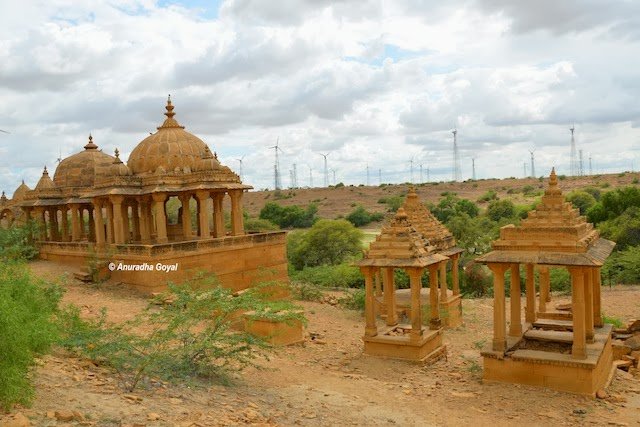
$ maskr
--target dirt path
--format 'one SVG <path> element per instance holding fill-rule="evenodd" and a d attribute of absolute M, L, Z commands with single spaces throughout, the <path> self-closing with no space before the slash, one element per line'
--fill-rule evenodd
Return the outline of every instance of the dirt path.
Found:
<path fill-rule="evenodd" d="M 302 302 L 309 321 L 307 332 L 318 334 L 319 340 L 281 349 L 260 369 L 249 369 L 238 376 L 233 386 L 212 385 L 201 387 L 162 385 L 130 394 L 121 390 L 112 373 L 89 362 L 58 353 L 43 358 L 36 374 L 37 396 L 32 408 L 19 410 L 38 426 L 84 425 L 91 426 L 132 426 L 301 425 L 317 426 L 338 425 L 458 426 L 565 425 L 640 425 L 640 378 L 623 373 L 617 376 L 609 389 L 610 398 L 601 400 L 525 386 L 481 382 L 481 359 L 478 350 L 491 335 L 491 299 L 463 300 L 465 326 L 445 332 L 445 342 L 448 348 L 448 358 L 430 366 L 425 366 L 369 357 L 362 354 L 363 319 L 359 313 L 326 304 Z M 99 286 L 85 285 L 67 278 L 65 301 L 81 305 L 86 314 L 98 313 L 102 306 L 107 307 L 112 321 L 128 319 L 146 305 L 145 298 L 121 287 L 107 284 Z M 640 287 L 603 288 L 603 311 L 624 320 L 640 317 Z M 40 261 L 32 264 L 33 270 L 43 276 L 55 277 L 64 272 L 64 267 Z M 56 421 L 54 411 L 77 411 L 75 421 Z"/>

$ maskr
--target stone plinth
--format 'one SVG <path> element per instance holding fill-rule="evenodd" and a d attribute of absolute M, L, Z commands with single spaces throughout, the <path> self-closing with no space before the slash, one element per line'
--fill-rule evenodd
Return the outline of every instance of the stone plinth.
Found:
<path fill-rule="evenodd" d="M 416 339 L 411 337 L 411 325 L 401 325 L 396 326 L 381 328 L 376 336 L 366 336 L 363 338 L 364 342 L 364 353 L 373 356 L 404 360 L 418 362 L 433 362 L 446 354 L 446 347 L 442 343 L 442 329 L 434 330 L 423 329 L 423 334 Z"/>
<path fill-rule="evenodd" d="M 222 285 L 235 291 L 245 289 L 257 283 L 271 281 L 288 282 L 285 235 L 283 231 L 212 239 L 206 239 L 183 242 L 150 245 L 132 244 L 115 246 L 113 255 L 103 255 L 107 261 L 125 265 L 146 264 L 153 266 L 154 271 L 130 271 L 116 270 L 111 272 L 111 278 L 133 286 L 145 293 L 160 292 L 166 290 L 167 282 L 180 283 L 191 278 L 200 271 L 214 273 Z M 75 266 L 79 268 L 86 265 L 89 258 L 87 242 L 39 242 L 40 258 Z M 155 266 L 159 263 L 165 265 L 178 265 L 175 271 L 156 271 Z"/>
<path fill-rule="evenodd" d="M 595 330 L 594 342 L 587 344 L 587 357 L 583 359 L 574 359 L 572 355 L 546 351 L 523 349 L 517 349 L 518 340 L 510 341 L 510 348 L 506 355 L 503 351 L 494 351 L 489 347 L 482 352 L 484 360 L 483 380 L 523 384 L 550 388 L 561 391 L 593 396 L 597 390 L 606 387 L 611 378 L 613 355 L 611 343 L 611 325 L 606 325 Z"/>
<path fill-rule="evenodd" d="M 244 321 L 244 330 L 253 335 L 262 338 L 271 345 L 280 346 L 284 346 L 298 343 L 304 341 L 303 332 L 303 325 L 301 321 L 296 319 L 287 320 L 287 321 L 257 317 L 255 312 L 248 312 L 243 315 Z"/>

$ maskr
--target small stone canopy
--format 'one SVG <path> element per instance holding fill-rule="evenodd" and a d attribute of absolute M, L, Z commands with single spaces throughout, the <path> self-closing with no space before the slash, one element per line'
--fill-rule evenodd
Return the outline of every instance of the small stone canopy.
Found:
<path fill-rule="evenodd" d="M 547 188 L 538 207 L 523 220 L 520 226 L 508 225 L 501 228 L 499 238 L 492 243 L 493 251 L 476 258 L 477 262 L 484 263 L 492 270 L 494 278 L 494 335 L 492 347 L 496 357 L 508 350 L 506 332 L 504 275 L 508 268 L 515 279 L 511 279 L 511 317 L 509 336 L 518 338 L 523 335 L 520 300 L 520 264 L 526 264 L 526 293 L 527 303 L 525 321 L 532 325 L 537 319 L 534 267 L 538 264 L 540 271 L 541 308 L 544 303 L 543 294 L 549 295 L 549 266 L 566 267 L 571 275 L 573 336 L 572 355 L 574 359 L 587 359 L 586 341 L 593 342 L 595 326 L 602 326 L 600 290 L 600 268 L 613 249 L 615 243 L 599 237 L 599 233 L 570 203 L 566 202 L 559 187 L 555 169 L 552 169 Z"/>
<path fill-rule="evenodd" d="M 492 243 L 493 251 L 477 258 L 478 263 L 529 263 L 541 265 L 572 266 L 587 266 L 600 267 L 612 251 L 615 243 L 602 238 L 592 224 L 587 222 L 585 217 L 579 215 L 579 210 L 566 201 L 558 184 L 558 179 L 554 168 L 552 169 L 548 185 L 541 202 L 534 210 L 529 212 L 527 218 L 522 221 L 520 226 L 508 225 L 501 228 L 499 238 Z"/>
<path fill-rule="evenodd" d="M 406 197 L 403 207 L 407 215 L 409 220 L 416 230 L 424 236 L 428 240 L 429 244 L 435 247 L 438 252 L 446 256 L 449 256 L 454 254 L 463 252 L 464 250 L 456 246 L 456 241 L 453 235 L 432 213 L 419 199 L 414 187 L 411 186 Z"/>
<path fill-rule="evenodd" d="M 447 257 L 437 253 L 435 246 L 425 246 L 421 235 L 409 220 L 406 211 L 401 207 L 397 212 L 391 223 L 383 227 L 381 234 L 370 244 L 370 248 L 364 252 L 364 258 L 356 264 L 360 266 L 383 267 L 396 267 L 400 268 L 413 267 L 423 268 L 448 259 Z"/>
<path fill-rule="evenodd" d="M 384 298 L 387 304 L 387 315 L 386 322 L 388 327 L 393 327 L 399 324 L 395 312 L 395 287 L 393 279 L 394 268 L 402 268 L 407 272 L 410 278 L 411 296 L 411 328 L 410 335 L 412 340 L 419 340 L 423 335 L 420 292 L 422 287 L 421 278 L 425 267 L 430 268 L 431 328 L 438 329 L 442 326 L 439 317 L 438 290 L 437 292 L 439 263 L 445 262 L 448 258 L 435 252 L 435 247 L 429 246 L 425 247 L 423 238 L 409 222 L 405 210 L 401 207 L 391 222 L 383 227 L 382 231 L 370 245 L 369 249 L 364 252 L 364 258 L 357 263 L 365 277 L 365 314 L 366 320 L 365 339 L 377 336 L 379 332 L 376 324 L 375 299 L 373 284 L 374 276 L 382 269 L 385 276 Z"/>

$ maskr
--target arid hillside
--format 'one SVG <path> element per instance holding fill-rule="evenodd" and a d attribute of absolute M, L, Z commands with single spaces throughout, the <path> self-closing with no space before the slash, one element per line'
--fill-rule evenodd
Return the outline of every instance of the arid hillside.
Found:
<path fill-rule="evenodd" d="M 251 216 L 257 216 L 266 202 L 273 201 L 285 206 L 294 205 L 306 206 L 315 202 L 319 209 L 319 217 L 332 219 L 350 213 L 358 203 L 371 212 L 387 212 L 387 205 L 379 202 L 383 198 L 405 194 L 409 184 L 396 184 L 379 186 L 355 186 L 286 190 L 281 190 L 279 194 L 274 191 L 255 191 L 246 194 L 244 206 Z M 516 203 L 531 203 L 542 191 L 547 182 L 531 178 L 521 179 L 508 178 L 468 181 L 459 183 L 449 182 L 414 184 L 422 201 L 437 202 L 443 192 L 455 192 L 460 197 L 476 202 L 482 195 L 491 190 L 496 192 L 500 198 L 510 198 Z M 565 194 L 573 190 L 591 186 L 599 188 L 604 191 L 627 185 L 639 185 L 640 173 L 627 173 L 573 177 L 561 178 L 560 185 Z M 522 189 L 533 187 L 526 196 Z"/>

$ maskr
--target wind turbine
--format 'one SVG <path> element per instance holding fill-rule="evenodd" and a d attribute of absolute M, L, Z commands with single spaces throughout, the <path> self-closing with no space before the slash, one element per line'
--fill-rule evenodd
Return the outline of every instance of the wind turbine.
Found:
<path fill-rule="evenodd" d="M 409 162 L 410 162 L 410 182 L 413 183 L 414 179 L 413 171 L 414 157 L 416 156 L 412 156 Z"/>
<path fill-rule="evenodd" d="M 276 150 L 275 151 L 275 155 L 274 174 L 274 184 L 275 190 L 280 190 L 281 188 L 280 168 L 279 165 L 279 151 L 283 151 L 279 148 L 279 136 L 277 139 L 276 145 L 268 148 Z"/>
<path fill-rule="evenodd" d="M 0 129 L 0 132 L 7 134 L 10 134 L 10 132 Z"/>
<path fill-rule="evenodd" d="M 239 171 L 240 179 L 242 182 L 243 178 L 243 159 L 245 158 L 246 154 L 239 158 L 235 159 L 239 162 Z"/>
<path fill-rule="evenodd" d="M 329 183 L 329 178 L 327 164 L 327 156 L 331 153 L 325 153 L 327 154 L 320 153 L 324 158 L 324 187 L 328 187 Z"/>
<path fill-rule="evenodd" d="M 531 158 L 531 177 L 534 178 L 535 178 L 535 172 L 534 157 L 535 147 L 533 150 L 529 150 Z"/>
<path fill-rule="evenodd" d="M 309 167 L 309 188 L 313 188 L 313 178 L 312 171 L 313 171 L 311 167 L 307 164 L 308 169 Z"/>

